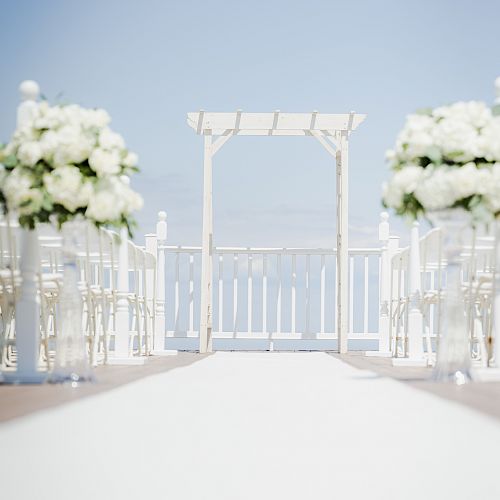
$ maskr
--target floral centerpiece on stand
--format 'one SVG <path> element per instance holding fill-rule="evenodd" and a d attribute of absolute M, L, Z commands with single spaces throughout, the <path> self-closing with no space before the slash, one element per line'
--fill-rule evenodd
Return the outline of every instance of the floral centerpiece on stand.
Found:
<path fill-rule="evenodd" d="M 392 179 L 383 186 L 383 201 L 385 206 L 394 209 L 397 214 L 415 218 L 433 211 L 452 208 L 461 208 L 470 212 L 474 219 L 487 220 L 500 214 L 500 116 L 494 116 L 490 108 L 481 102 L 461 102 L 408 116 L 404 127 L 398 137 L 395 148 L 387 152 L 387 159 L 393 172 Z"/>
<path fill-rule="evenodd" d="M 81 216 L 98 226 L 107 225 L 119 228 L 126 225 L 130 234 L 134 223 L 131 214 L 142 206 L 142 198 L 131 189 L 123 177 L 137 171 L 137 154 L 127 151 L 123 138 L 109 128 L 110 118 L 107 112 L 101 109 L 86 109 L 76 105 L 60 106 L 50 106 L 45 102 L 41 102 L 31 120 L 16 130 L 10 142 L 0 150 L 0 162 L 5 167 L 0 174 L 1 200 L 7 210 L 17 212 L 21 226 L 33 229 L 36 223 L 45 223 L 53 221 L 60 227 L 66 222 Z"/>
<path fill-rule="evenodd" d="M 137 170 L 137 155 L 126 148 L 123 138 L 109 128 L 110 116 L 103 109 L 86 109 L 77 105 L 51 106 L 46 101 L 33 105 L 28 119 L 23 119 L 8 144 L 0 148 L 0 204 L 5 211 L 15 213 L 22 228 L 33 230 L 40 223 L 54 223 L 63 235 L 64 275 L 59 301 L 59 328 L 57 339 L 55 364 L 51 377 L 53 381 L 75 383 L 93 378 L 88 364 L 86 348 L 82 328 L 82 305 L 78 286 L 79 274 L 76 267 L 78 239 L 86 230 L 81 226 L 90 223 L 98 227 L 109 226 L 119 229 L 126 227 L 130 236 L 135 223 L 132 214 L 142 206 L 142 197 L 129 186 L 129 176 Z"/>
<path fill-rule="evenodd" d="M 409 115 L 393 149 L 386 153 L 393 176 L 383 187 L 383 205 L 394 210 L 397 214 L 413 219 L 424 216 L 442 229 L 444 235 L 447 272 L 443 334 L 439 341 L 435 374 L 437 380 L 463 383 L 470 379 L 470 351 L 468 333 L 465 325 L 463 297 L 461 287 L 461 231 L 473 223 L 489 222 L 500 215 L 500 116 L 496 116 L 488 106 L 481 102 L 473 101 L 457 103 Z"/>

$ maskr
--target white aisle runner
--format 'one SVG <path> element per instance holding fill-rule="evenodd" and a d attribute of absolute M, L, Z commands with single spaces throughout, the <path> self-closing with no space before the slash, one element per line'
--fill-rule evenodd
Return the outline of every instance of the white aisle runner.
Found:
<path fill-rule="evenodd" d="M 127 499 L 218 500 L 263 499 L 338 500 L 443 499 L 500 500 L 500 423 L 454 403 L 445 401 L 397 382 L 360 371 L 324 353 L 218 353 L 195 364 L 158 375 L 57 408 L 35 414 L 0 426 L 0 497 L 7 500 L 110 500 Z"/>

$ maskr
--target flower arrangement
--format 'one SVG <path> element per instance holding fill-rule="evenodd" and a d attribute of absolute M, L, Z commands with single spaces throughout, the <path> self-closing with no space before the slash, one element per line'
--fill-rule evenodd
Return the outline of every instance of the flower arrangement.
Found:
<path fill-rule="evenodd" d="M 386 156 L 394 175 L 383 187 L 383 203 L 385 207 L 393 208 L 397 214 L 416 218 L 431 211 L 452 208 L 461 208 L 471 212 L 474 219 L 484 221 L 500 215 L 500 116 L 496 116 L 488 106 L 482 102 L 473 101 L 469 102 L 459 102 L 408 116 L 404 127 L 398 137 L 394 150 L 388 150 Z"/>
<path fill-rule="evenodd" d="M 0 170 L 0 203 L 6 211 L 16 211 L 21 226 L 33 229 L 37 223 L 56 222 L 59 228 L 66 222 L 82 216 L 97 226 L 108 225 L 118 228 L 126 226 L 130 234 L 135 223 L 131 214 L 142 207 L 142 197 L 130 188 L 127 176 L 138 171 L 136 154 L 127 150 L 123 138 L 109 128 L 110 116 L 103 109 L 86 109 L 77 105 L 50 105 L 44 101 L 36 107 L 30 120 L 16 130 L 9 144 L 0 147 L 0 164 L 4 165 Z"/>

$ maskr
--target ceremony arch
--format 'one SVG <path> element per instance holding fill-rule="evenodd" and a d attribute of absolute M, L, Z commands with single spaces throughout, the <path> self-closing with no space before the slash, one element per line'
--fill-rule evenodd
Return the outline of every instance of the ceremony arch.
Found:
<path fill-rule="evenodd" d="M 315 137 L 330 155 L 336 159 L 337 267 L 337 324 L 338 350 L 341 354 L 348 351 L 348 309 L 349 305 L 348 284 L 348 146 L 350 133 L 365 120 L 366 115 L 352 112 L 345 114 L 325 114 L 315 111 L 311 113 L 283 113 L 279 111 L 268 113 L 250 113 L 239 111 L 229 113 L 217 112 L 201 111 L 188 113 L 187 122 L 198 134 L 204 136 L 203 224 L 202 237 L 201 303 L 199 340 L 199 351 L 203 353 L 212 351 L 212 306 L 213 240 L 212 177 L 212 158 L 230 138 L 237 135 L 270 136 L 308 136 Z"/>

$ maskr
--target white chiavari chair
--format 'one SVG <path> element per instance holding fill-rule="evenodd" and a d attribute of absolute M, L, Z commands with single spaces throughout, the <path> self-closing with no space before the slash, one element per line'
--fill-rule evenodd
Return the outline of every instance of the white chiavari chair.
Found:
<path fill-rule="evenodd" d="M 18 240 L 18 225 L 11 218 L 8 214 L 1 214 L 0 217 L 0 368 L 12 366 L 15 362 L 15 309 L 16 295 L 18 294 L 20 282 L 19 267 Z"/>

